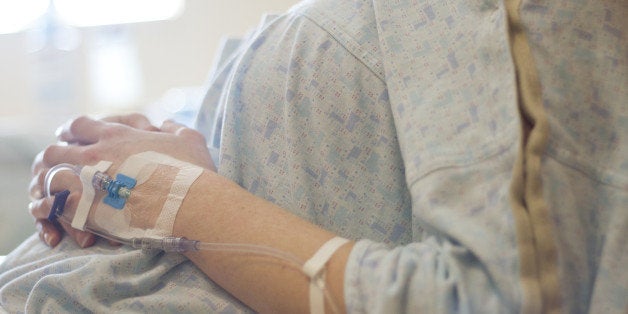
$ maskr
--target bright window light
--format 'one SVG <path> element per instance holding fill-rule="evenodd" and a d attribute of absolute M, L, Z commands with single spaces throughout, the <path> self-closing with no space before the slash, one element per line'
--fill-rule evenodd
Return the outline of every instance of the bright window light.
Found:
<path fill-rule="evenodd" d="M 88 56 L 88 60 L 90 68 L 90 81 L 95 102 L 106 107 L 117 107 L 122 108 L 131 104 L 136 101 L 141 95 L 142 87 L 142 78 L 137 53 L 130 40 L 124 33 L 118 34 L 110 33 L 112 34 L 105 34 L 99 43 L 94 43 Z"/>
<path fill-rule="evenodd" d="M 55 8 L 60 19 L 64 22 L 70 25 L 80 27 L 119 24 L 153 21 L 173 19 L 181 13 L 184 7 L 184 0 L 53 0 Z"/>
<path fill-rule="evenodd" d="M 0 0 L 0 34 L 5 34 L 19 32 L 29 27 L 33 22 L 46 13 L 49 4 L 49 0 Z"/>

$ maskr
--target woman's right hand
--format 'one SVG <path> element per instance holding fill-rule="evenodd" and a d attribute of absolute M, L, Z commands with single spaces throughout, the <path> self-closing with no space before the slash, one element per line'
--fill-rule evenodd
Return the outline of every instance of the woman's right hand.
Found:
<path fill-rule="evenodd" d="M 36 228 L 41 240 L 51 247 L 55 247 L 61 239 L 64 231 L 72 238 L 76 241 L 79 246 L 83 248 L 93 245 L 95 241 L 95 235 L 88 232 L 75 229 L 66 224 L 61 223 L 63 230 L 58 229 L 54 224 L 47 220 L 48 213 L 36 209 L 43 208 L 51 208 L 54 198 L 52 197 L 45 197 L 42 183 L 47 172 L 53 165 L 48 165 L 44 163 L 44 150 L 36 156 L 32 165 L 32 177 L 29 188 L 31 202 L 29 205 L 29 212 L 35 219 Z M 122 124 L 138 129 L 149 131 L 160 131 L 160 129 L 150 123 L 150 121 L 144 115 L 138 114 L 110 116 L 102 119 L 103 121 Z M 77 139 L 84 138 L 78 135 L 74 135 L 67 131 L 68 126 L 72 124 L 72 120 L 58 128 L 56 133 L 58 140 L 69 145 L 88 145 L 93 143 L 85 143 Z"/>

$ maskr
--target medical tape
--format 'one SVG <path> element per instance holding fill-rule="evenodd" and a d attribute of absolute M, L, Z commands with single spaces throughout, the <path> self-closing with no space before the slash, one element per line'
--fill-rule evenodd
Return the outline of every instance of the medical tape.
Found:
<path fill-rule="evenodd" d="M 160 214 L 157 219 L 154 229 L 146 231 L 146 236 L 171 236 L 175 218 L 180 206 L 188 192 L 190 187 L 203 172 L 202 168 L 186 162 L 181 161 L 169 156 L 152 151 L 147 151 L 129 157 L 120 168 L 119 172 L 137 180 L 139 185 L 147 180 L 157 167 L 157 165 L 164 165 L 173 167 L 179 170 L 176 175 Z"/>
<path fill-rule="evenodd" d="M 325 310 L 324 295 L 325 283 L 324 276 L 325 272 L 324 269 L 325 265 L 337 250 L 343 245 L 350 241 L 344 238 L 336 236 L 325 243 L 319 249 L 303 266 L 302 270 L 310 279 L 310 287 L 309 291 L 310 305 L 310 313 L 315 314 L 324 314 Z"/>
<path fill-rule="evenodd" d="M 81 170 L 80 177 L 83 188 L 79 202 L 71 224 L 73 228 L 83 230 L 96 194 L 92 182 L 94 175 L 98 172 L 106 172 L 112 163 L 108 161 L 101 161 L 94 166 L 84 166 Z"/>
<path fill-rule="evenodd" d="M 203 169 L 199 167 L 189 167 L 182 168 L 176 176 L 167 199 L 157 220 L 155 230 L 168 230 L 172 232 L 177 212 L 187 193 L 190 187 L 201 174 Z"/>

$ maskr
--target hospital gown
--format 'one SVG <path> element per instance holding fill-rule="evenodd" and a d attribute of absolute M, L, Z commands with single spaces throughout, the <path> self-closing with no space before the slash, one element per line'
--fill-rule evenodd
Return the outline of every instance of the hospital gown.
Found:
<path fill-rule="evenodd" d="M 337 234 L 358 241 L 350 255 L 345 274 L 346 311 L 353 312 L 402 313 L 560 311 L 567 313 L 623 313 L 628 307 L 628 258 L 625 240 L 628 236 L 627 83 L 626 5 L 620 1 L 524 1 L 516 12 L 506 10 L 515 1 L 328 1 L 305 1 L 284 14 L 267 20 L 212 72 L 211 83 L 198 118 L 198 128 L 206 135 L 218 161 L 219 172 L 255 194 Z M 0 304 L 9 312 L 76 311 L 245 312 L 250 310 L 216 285 L 181 255 L 111 247 L 102 242 L 81 251 L 67 236 L 55 249 L 49 249 L 34 235 L 11 253 L 0 269 Z M 541 94 L 520 87 L 527 82 L 541 86 Z M 516 44 L 513 34 L 523 30 L 527 36 Z M 518 62 L 532 56 L 534 63 Z M 520 19 L 523 26 L 508 23 Z"/>

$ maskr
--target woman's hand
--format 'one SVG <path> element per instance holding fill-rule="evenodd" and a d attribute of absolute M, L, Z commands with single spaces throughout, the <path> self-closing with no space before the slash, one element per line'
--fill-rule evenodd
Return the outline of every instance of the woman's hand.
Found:
<path fill-rule="evenodd" d="M 35 217 L 40 236 L 48 245 L 55 246 L 61 238 L 62 233 L 46 220 L 53 201 L 53 197 L 43 197 L 43 180 L 50 167 L 63 162 L 79 165 L 92 165 L 103 159 L 114 162 L 109 171 L 114 172 L 127 157 L 133 154 L 150 150 L 157 151 L 211 170 L 215 169 L 208 151 L 203 137 L 200 133 L 176 123 L 167 121 L 159 128 L 152 126 L 144 116 L 138 115 L 109 117 L 99 121 L 84 117 L 77 118 L 59 129 L 58 138 L 65 143 L 50 146 L 38 155 L 33 165 L 34 176 L 30 188 L 33 201 L 29 207 L 31 214 Z M 71 175 L 60 175 L 58 180 L 55 176 L 55 188 L 50 193 L 55 193 L 67 188 L 72 192 L 65 207 L 75 207 L 80 197 L 81 187 Z M 93 245 L 95 238 L 91 233 L 80 231 L 62 223 L 63 229 L 82 247 Z"/>
<path fill-rule="evenodd" d="M 203 171 L 189 190 L 178 208 L 172 229 L 172 235 L 205 242 L 240 243 L 269 247 L 291 254 L 298 260 L 305 261 L 312 257 L 318 249 L 334 235 L 270 202 L 251 193 L 234 182 L 211 171 Z M 203 136 L 195 131 L 172 122 L 165 122 L 158 132 L 135 129 L 126 125 L 93 120 L 83 117 L 75 120 L 58 134 L 60 138 L 80 145 L 52 145 L 43 151 L 39 164 L 43 170 L 60 163 L 68 163 L 76 165 L 93 165 L 102 160 L 111 161 L 112 165 L 107 172 L 114 173 L 129 156 L 146 151 L 155 151 L 209 170 L 215 170 Z M 186 256 L 215 282 L 251 307 L 261 312 L 306 312 L 308 308 L 308 295 L 309 281 L 300 271 L 286 271 L 286 263 L 270 263 L 256 254 L 242 254 L 238 252 L 201 251 L 184 252 Z M 156 180 L 150 179 L 133 188 L 123 214 L 130 214 L 132 227 L 143 224 L 149 226 L 152 221 L 142 220 L 147 217 L 151 218 L 158 206 L 132 207 L 133 197 L 139 198 L 137 204 L 160 203 L 153 199 L 161 196 L 167 186 Z M 326 267 L 326 285 L 338 304 L 343 304 L 344 271 L 352 245 L 345 245 L 333 255 Z M 75 175 L 62 172 L 54 179 L 52 192 L 70 189 L 71 193 L 65 208 L 71 213 L 75 208 L 81 192 L 75 192 L 80 188 Z M 52 198 L 44 198 L 34 202 L 32 212 L 35 217 L 43 220 L 49 214 Z M 79 235 L 68 225 L 62 225 L 69 234 Z M 137 212 L 142 215 L 133 226 L 132 217 Z M 44 179 L 37 179 L 33 185 L 41 188 Z M 99 221 L 88 216 L 88 222 L 98 225 Z M 108 216 L 104 216 L 103 224 L 112 223 Z M 140 190 L 147 187 L 150 192 L 143 195 Z M 158 175 L 158 169 L 152 175 Z M 157 169 L 163 164 L 158 163 Z"/>

